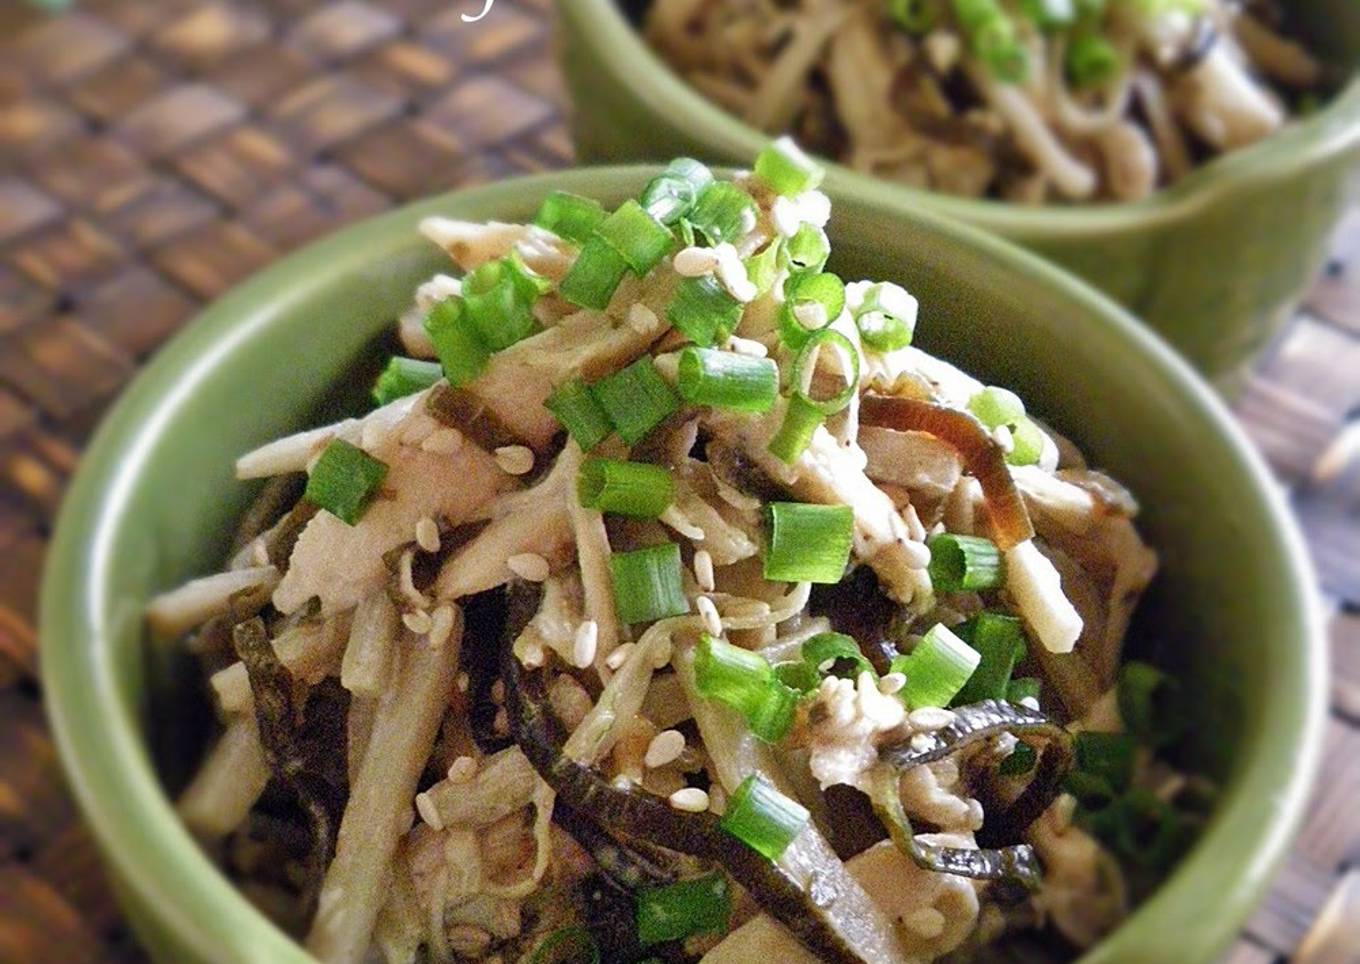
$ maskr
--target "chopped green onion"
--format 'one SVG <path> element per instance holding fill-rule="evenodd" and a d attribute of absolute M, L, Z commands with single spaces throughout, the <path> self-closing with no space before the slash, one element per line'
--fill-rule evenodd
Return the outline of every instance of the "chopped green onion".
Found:
<path fill-rule="evenodd" d="M 810 334 L 794 361 L 791 374 L 791 381 L 797 396 L 826 415 L 834 414 L 845 408 L 858 391 L 860 369 L 859 354 L 855 347 L 846 336 L 830 328 L 823 328 Z M 816 368 L 821 355 L 826 347 L 837 349 L 843 367 L 848 363 L 849 371 L 843 374 L 845 384 L 834 394 L 825 398 L 814 397 L 811 393 Z"/>
<path fill-rule="evenodd" d="M 1024 78 L 1028 68 L 1028 62 L 1025 50 L 1016 37 L 1014 27 L 996 0 L 953 0 L 955 17 L 973 55 L 979 59 L 989 71 L 1003 81 L 1015 82 Z"/>
<path fill-rule="evenodd" d="M 607 307 L 614 293 L 628 268 L 628 263 L 610 243 L 595 234 L 585 242 L 576 259 L 559 285 L 559 294 L 568 301 L 580 307 L 602 310 Z"/>
<path fill-rule="evenodd" d="M 813 667 L 802 659 L 785 661 L 778 663 L 773 666 L 775 677 L 782 683 L 798 693 L 807 694 L 816 690 L 820 683 L 821 678 Z"/>
<path fill-rule="evenodd" d="M 536 298 L 551 286 L 551 282 L 528 269 L 516 254 L 482 264 L 465 277 L 462 287 L 462 296 L 467 316 L 476 328 L 484 344 L 493 352 L 503 350 L 534 333 L 539 328 L 532 311 Z"/>
<path fill-rule="evenodd" d="M 641 203 L 645 211 L 664 225 L 673 225 L 689 214 L 701 190 L 713 181 L 712 173 L 704 164 L 689 158 L 679 158 L 670 162 L 662 173 L 648 182 L 641 196 Z"/>
<path fill-rule="evenodd" d="M 1119 856 L 1137 865 L 1161 873 L 1169 869 L 1194 839 L 1194 825 L 1149 789 L 1138 787 L 1115 799 L 1106 807 L 1079 815 L 1081 824 Z"/>
<path fill-rule="evenodd" d="M 715 181 L 702 188 L 688 218 L 696 230 L 714 246 L 726 242 L 733 242 L 746 233 L 755 223 L 757 216 L 756 204 L 749 194 L 732 182 Z"/>
<path fill-rule="evenodd" d="M 995 429 L 1001 426 L 1011 426 L 1023 418 L 1026 410 L 1022 400 L 1014 393 L 1004 388 L 996 386 L 989 386 L 972 395 L 967 404 L 967 410 L 989 429 Z"/>
<path fill-rule="evenodd" d="M 1008 702 L 1019 703 L 1027 699 L 1038 701 L 1041 690 L 1041 681 L 1035 677 L 1023 677 L 1012 679 L 1007 686 L 1005 697 Z"/>
<path fill-rule="evenodd" d="M 918 306 L 916 299 L 900 286 L 886 282 L 875 284 L 868 289 L 854 317 L 862 340 L 867 347 L 878 352 L 894 351 L 909 345 L 914 335 Z"/>
<path fill-rule="evenodd" d="M 598 201 L 563 191 L 553 191 L 543 201 L 534 219 L 533 223 L 579 245 L 585 243 L 608 215 Z"/>
<path fill-rule="evenodd" d="M 857 679 L 862 672 L 867 671 L 876 677 L 872 664 L 863 654 L 858 644 L 852 637 L 836 632 L 825 632 L 813 636 L 802 644 L 800 652 L 802 660 L 819 675 L 833 675 L 849 679 Z"/>
<path fill-rule="evenodd" d="M 802 581 L 825 584 L 836 584 L 843 576 L 851 548 L 854 518 L 852 508 L 844 505 L 822 505 L 774 501 L 766 506 L 768 541 L 763 567 L 764 578 L 773 581 L 797 582 Z"/>
<path fill-rule="evenodd" d="M 824 169 L 801 149 L 790 136 L 782 136 L 767 146 L 757 156 L 754 167 L 755 174 L 769 187 L 778 194 L 791 197 L 816 188 L 821 182 L 825 174 Z"/>
<path fill-rule="evenodd" d="M 352 444 L 336 438 L 327 446 L 310 471 L 304 494 L 305 499 L 320 508 L 330 512 L 344 522 L 352 526 L 359 520 L 370 500 L 388 473 L 388 466 Z"/>
<path fill-rule="evenodd" d="M 703 405 L 762 414 L 770 409 L 778 393 L 778 371 L 774 360 L 707 348 L 686 348 L 679 357 L 678 386 L 681 397 L 690 404 Z"/>
<path fill-rule="evenodd" d="M 1023 15 L 1042 30 L 1051 32 L 1072 25 L 1077 20 L 1077 11 L 1073 0 L 1020 0 L 1019 7 Z"/>
<path fill-rule="evenodd" d="M 893 658 L 891 671 L 903 673 L 907 680 L 899 695 L 911 710 L 927 706 L 946 707 L 963 687 L 979 664 L 981 655 L 942 624 L 935 624 L 910 654 Z"/>
<path fill-rule="evenodd" d="M 592 393 L 604 410 L 622 440 L 629 445 L 635 444 L 679 408 L 679 401 L 671 388 L 656 370 L 651 356 L 645 355 L 629 366 L 598 381 L 591 388 Z"/>
<path fill-rule="evenodd" d="M 1029 418 L 1022 418 L 1011 427 L 1012 447 L 1006 458 L 1009 464 L 1021 466 L 1038 463 L 1044 448 L 1045 436 Z"/>
<path fill-rule="evenodd" d="M 790 276 L 784 285 L 784 301 L 779 311 L 778 326 L 781 341 L 793 351 L 805 345 L 812 332 L 823 330 L 840 316 L 845 304 L 845 286 L 837 275 L 829 273 L 804 273 Z"/>
<path fill-rule="evenodd" d="M 1117 698 L 1121 718 L 1128 730 L 1141 741 L 1155 748 L 1164 746 L 1179 736 L 1185 722 L 1179 702 L 1180 692 L 1176 681 L 1152 665 L 1137 661 L 1129 661 L 1120 670 L 1117 686 Z"/>
<path fill-rule="evenodd" d="M 566 926 L 557 929 L 545 937 L 534 949 L 526 960 L 526 964 L 600 964 L 600 950 L 593 937 L 583 926 Z"/>
<path fill-rule="evenodd" d="M 888 0 L 887 7 L 889 17 L 909 33 L 916 36 L 921 36 L 929 32 L 938 21 L 938 11 L 933 0 Z"/>
<path fill-rule="evenodd" d="M 680 548 L 676 543 L 668 543 L 632 551 L 613 554 L 610 559 L 610 568 L 615 597 L 615 607 L 620 620 L 626 623 L 640 623 L 683 614 L 689 611 L 689 604 L 683 590 L 681 569 Z"/>
<path fill-rule="evenodd" d="M 672 502 L 674 495 L 674 485 L 671 475 L 665 468 L 652 464 L 591 457 L 582 464 L 577 478 L 577 497 L 582 506 L 633 518 L 652 519 L 661 515 Z"/>
<path fill-rule="evenodd" d="M 773 862 L 777 860 L 807 825 L 810 818 L 810 812 L 798 802 L 782 794 L 760 773 L 751 773 L 732 793 L 720 822 L 721 828 Z"/>
<path fill-rule="evenodd" d="M 793 464 L 806 449 L 825 416 L 818 408 L 795 394 L 788 399 L 788 405 L 781 427 L 768 445 L 768 451 L 786 464 Z"/>
<path fill-rule="evenodd" d="M 998 773 L 1004 776 L 1016 776 L 1028 773 L 1033 769 L 1037 761 L 1037 753 L 1033 747 L 1023 742 L 1018 742 L 1010 755 L 1003 759 L 998 766 Z"/>
<path fill-rule="evenodd" d="M 1000 554 L 995 543 L 986 538 L 948 533 L 940 533 L 929 538 L 926 543 L 931 555 L 928 570 L 933 587 L 943 592 L 977 591 L 995 588 L 1002 584 L 1004 576 Z"/>
<path fill-rule="evenodd" d="M 830 253 L 830 242 L 824 230 L 810 223 L 803 223 L 798 230 L 783 246 L 790 270 L 795 273 L 810 272 L 820 272 L 826 263 Z"/>
<path fill-rule="evenodd" d="M 984 611 L 973 617 L 959 633 L 980 655 L 980 662 L 964 686 L 952 701 L 959 706 L 988 699 L 1005 700 L 1014 667 L 1025 655 L 1026 647 L 1020 622 L 1017 618 L 997 613 Z"/>
<path fill-rule="evenodd" d="M 731 912 L 731 897 L 726 876 L 719 871 L 704 876 L 683 880 L 663 886 L 638 891 L 636 898 L 636 919 L 638 939 L 642 946 L 683 939 L 696 934 L 726 932 Z"/>
<path fill-rule="evenodd" d="M 743 307 L 711 274 L 683 279 L 678 282 L 666 313 L 666 320 L 695 344 L 707 347 L 727 338 L 736 327 L 741 318 Z"/>
<path fill-rule="evenodd" d="M 491 352 L 484 342 L 478 329 L 469 318 L 461 299 L 455 297 L 440 301 L 431 307 L 424 321 L 424 328 L 431 340 L 445 376 L 452 387 L 461 387 L 479 376 L 487 365 Z"/>
<path fill-rule="evenodd" d="M 755 286 L 758 296 L 763 296 L 771 290 L 779 274 L 782 243 L 776 239 L 768 243 L 760 253 L 744 259 L 743 264 L 747 272 L 748 280 Z"/>
<path fill-rule="evenodd" d="M 376 382 L 372 393 L 375 403 L 382 405 L 431 387 L 444 375 L 440 363 L 392 355 Z"/>
<path fill-rule="evenodd" d="M 1132 778 L 1136 743 L 1131 734 L 1091 731 L 1083 731 L 1076 734 L 1074 743 L 1076 768 L 1069 778 L 1080 775 L 1088 779 L 1077 781 L 1078 787 L 1089 794 L 1089 788 L 1097 788 L 1112 795 L 1120 793 L 1127 789 Z"/>
<path fill-rule="evenodd" d="M 727 705 L 743 717 L 755 735 L 766 742 L 774 743 L 782 739 L 792 724 L 799 696 L 798 692 L 781 682 L 768 662 L 762 655 L 714 638 L 705 632 L 696 648 L 694 666 L 696 690 L 704 697 Z"/>
<path fill-rule="evenodd" d="M 673 237 L 670 231 L 647 212 L 636 200 L 628 199 L 598 227 L 598 235 L 608 242 L 623 258 L 635 275 L 642 276 L 652 269 L 668 252 L 673 242 Z"/>
<path fill-rule="evenodd" d="M 575 377 L 557 387 L 543 404 L 559 421 L 583 451 L 588 451 L 608 436 L 612 429 L 608 415 L 603 407 L 580 377 Z"/>
<path fill-rule="evenodd" d="M 1083 34 L 1072 39 L 1067 46 L 1065 61 L 1066 72 L 1073 85 L 1080 90 L 1101 87 L 1110 81 L 1121 68 L 1121 57 L 1116 48 L 1105 38 L 1092 34 Z"/>

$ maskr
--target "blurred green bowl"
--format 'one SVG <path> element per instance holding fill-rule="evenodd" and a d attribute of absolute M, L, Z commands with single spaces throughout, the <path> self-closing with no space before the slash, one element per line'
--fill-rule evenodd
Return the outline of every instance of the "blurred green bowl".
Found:
<path fill-rule="evenodd" d="M 149 748 L 195 730 L 201 746 L 205 703 L 177 648 L 149 647 L 142 628 L 142 608 L 152 594 L 221 565 L 235 521 L 254 491 L 233 479 L 234 456 L 268 439 L 335 415 L 337 393 L 358 399 L 370 382 L 354 375 L 419 282 L 447 263 L 414 229 L 420 217 L 436 212 L 471 219 L 525 220 L 548 190 L 558 187 L 615 202 L 641 189 L 652 169 L 614 168 L 536 177 L 436 198 L 351 227 L 280 262 L 222 298 L 168 345 L 130 387 L 90 444 L 67 497 L 48 558 L 41 605 L 43 683 L 62 761 L 140 936 L 163 962 L 302 961 L 304 953 L 257 913 L 205 857 L 176 818 L 161 775 L 174 769 Z M 1222 800 L 1204 837 L 1166 884 L 1086 962 L 1209 961 L 1231 939 L 1263 890 L 1297 826 L 1318 756 L 1326 695 L 1324 643 L 1300 540 L 1268 472 L 1212 392 L 1172 352 L 1114 304 L 1063 272 L 995 238 L 924 212 L 898 216 L 851 198 L 836 208 L 831 225 L 837 271 L 904 282 L 922 299 L 921 343 L 993 382 L 1008 385 L 1141 496 L 1146 536 L 1163 554 L 1164 571 L 1141 613 L 1139 650 L 1184 674 L 1202 695 L 1197 750 L 1223 782 Z"/>
<path fill-rule="evenodd" d="M 964 199 L 912 188 L 832 165 L 824 187 L 837 199 L 853 198 L 896 215 L 926 208 L 994 232 L 1046 256 L 1088 280 L 1151 324 L 1208 376 L 1227 384 L 1288 317 L 1325 260 L 1331 231 L 1356 193 L 1355 168 L 1360 156 L 1360 82 L 1352 81 L 1325 109 L 1261 143 L 1210 162 L 1171 187 L 1137 203 L 1028 207 L 998 201 Z M 573 134 L 581 161 L 664 160 L 682 153 L 713 161 L 748 164 L 769 136 L 734 117 L 683 81 L 649 48 L 616 0 L 561 0 L 561 63 L 574 100 Z M 1333 62 L 1351 68 L 1360 56 L 1360 6 L 1348 0 L 1301 0 L 1293 5 L 1311 47 Z"/>

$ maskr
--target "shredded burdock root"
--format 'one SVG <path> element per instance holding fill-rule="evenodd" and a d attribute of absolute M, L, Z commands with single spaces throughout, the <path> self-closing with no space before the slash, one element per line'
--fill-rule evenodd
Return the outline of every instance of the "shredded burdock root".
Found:
<path fill-rule="evenodd" d="M 753 173 L 722 181 L 695 160 L 677 160 L 613 212 L 574 194 L 549 194 L 531 226 L 430 220 L 423 227 L 461 271 L 422 284 L 401 326 L 410 357 L 392 358 L 374 388 L 374 411 L 264 445 L 236 463 L 241 478 L 275 477 L 247 518 L 229 567 L 152 601 L 147 620 L 158 635 L 185 634 L 208 675 L 223 731 L 178 805 L 186 824 L 220 856 L 227 872 L 325 962 L 559 959 L 641 960 L 915 962 L 1057 932 L 1064 948 L 1096 942 L 1154 885 L 1193 837 L 1206 797 L 1159 756 L 1184 731 L 1177 687 L 1156 668 L 1121 658 L 1128 617 L 1157 564 L 1132 523 L 1138 504 L 1004 387 L 989 386 L 912 346 L 917 302 L 892 282 L 845 282 L 827 270 L 829 207 L 816 164 L 787 140 L 762 151 Z M 810 57 L 843 27 L 830 2 L 814 30 L 800 28 L 799 55 Z"/>
<path fill-rule="evenodd" d="M 1277 0 L 1116 0 L 1002 3 L 993 0 L 652 0 L 644 5 L 644 33 L 649 43 L 696 89 L 747 122 L 772 134 L 791 133 L 811 149 L 866 173 L 949 194 L 996 198 L 1027 204 L 1060 201 L 1137 200 L 1182 177 L 1197 163 L 1266 138 L 1336 85 L 1323 64 L 1292 36 L 1289 6 Z"/>

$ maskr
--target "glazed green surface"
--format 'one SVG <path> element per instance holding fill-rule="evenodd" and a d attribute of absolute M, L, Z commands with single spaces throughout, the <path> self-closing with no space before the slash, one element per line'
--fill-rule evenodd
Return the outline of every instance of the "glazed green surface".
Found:
<path fill-rule="evenodd" d="M 186 686 L 169 690 L 162 668 L 173 648 L 145 640 L 139 614 L 150 595 L 220 566 L 233 522 L 252 491 L 232 479 L 233 458 L 250 447 L 335 414 L 337 383 L 362 393 L 368 379 L 348 378 L 424 278 L 442 266 L 443 258 L 414 232 L 419 217 L 435 212 L 470 219 L 522 220 L 553 187 L 615 201 L 641 188 L 649 171 L 627 167 L 540 177 L 442 197 L 355 226 L 278 263 L 218 302 L 162 351 L 110 414 L 88 450 L 64 506 L 44 577 L 41 620 L 44 684 L 63 762 L 140 933 L 164 962 L 305 960 L 300 950 L 251 909 L 199 851 L 178 822 L 153 769 L 144 734 L 188 728 L 200 695 Z M 1304 554 L 1272 480 L 1214 395 L 1167 349 L 1109 301 L 1037 259 L 994 239 L 922 212 L 894 218 L 850 199 L 835 208 L 831 229 L 837 271 L 905 283 L 921 299 L 920 342 L 988 380 L 1007 385 L 1140 495 L 1146 538 L 1162 552 L 1164 567 L 1134 635 L 1169 665 L 1186 667 L 1206 694 L 1202 732 L 1212 729 L 1223 752 L 1224 798 L 1205 837 L 1166 885 L 1086 961 L 1208 961 L 1229 941 L 1261 892 L 1298 822 L 1318 755 L 1326 696 L 1325 651 Z"/>
<path fill-rule="evenodd" d="M 995 201 L 955 198 L 873 178 L 833 164 L 824 186 L 836 199 L 851 197 L 895 214 L 928 209 L 995 232 L 1052 259 L 1091 281 L 1151 324 L 1211 378 L 1234 375 L 1281 324 L 1324 262 L 1330 232 L 1356 193 L 1354 173 L 1360 157 L 1360 82 L 1352 82 L 1324 111 L 1263 142 L 1209 162 L 1172 187 L 1137 203 L 1027 207 Z M 585 161 L 659 160 L 686 153 L 709 160 L 748 164 L 766 138 L 689 87 L 647 47 L 613 0 L 562 0 L 561 7 L 561 62 L 574 99 L 573 132 L 579 154 Z M 1360 57 L 1360 9 L 1348 0 L 1315 0 L 1291 5 L 1316 47 L 1347 71 Z"/>

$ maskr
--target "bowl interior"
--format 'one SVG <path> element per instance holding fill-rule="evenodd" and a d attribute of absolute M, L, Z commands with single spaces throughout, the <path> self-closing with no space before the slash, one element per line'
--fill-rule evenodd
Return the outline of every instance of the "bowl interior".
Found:
<path fill-rule="evenodd" d="M 97 434 L 67 499 L 49 561 L 42 601 L 43 666 L 54 726 L 71 780 L 124 889 L 179 958 L 302 960 L 301 952 L 253 910 L 211 866 L 176 820 L 148 751 L 148 733 L 196 729 L 194 687 L 174 680 L 174 648 L 146 646 L 139 615 L 149 595 L 220 565 L 234 520 L 252 493 L 232 479 L 233 457 L 263 441 L 332 416 L 362 397 L 368 378 L 347 379 L 420 282 L 444 262 L 413 230 L 421 216 L 436 212 L 472 219 L 522 220 L 554 186 L 615 202 L 642 187 L 647 168 L 576 172 L 504 184 L 424 202 L 349 229 L 281 262 L 224 298 L 167 347 L 133 386 Z M 1261 464 L 1206 387 L 1163 345 L 1090 288 L 1003 243 L 923 215 L 892 219 L 852 201 L 836 206 L 831 231 L 841 273 L 901 281 L 921 298 L 920 342 L 988 380 L 1009 386 L 1141 497 L 1145 535 L 1162 553 L 1164 570 L 1140 617 L 1135 646 L 1183 672 L 1203 698 L 1195 750 L 1224 781 L 1222 800 L 1208 832 L 1178 871 L 1089 962 L 1169 959 L 1205 962 L 1228 941 L 1258 895 L 1297 820 L 1317 753 L 1324 700 L 1323 651 L 1306 566 L 1291 524 Z"/>

